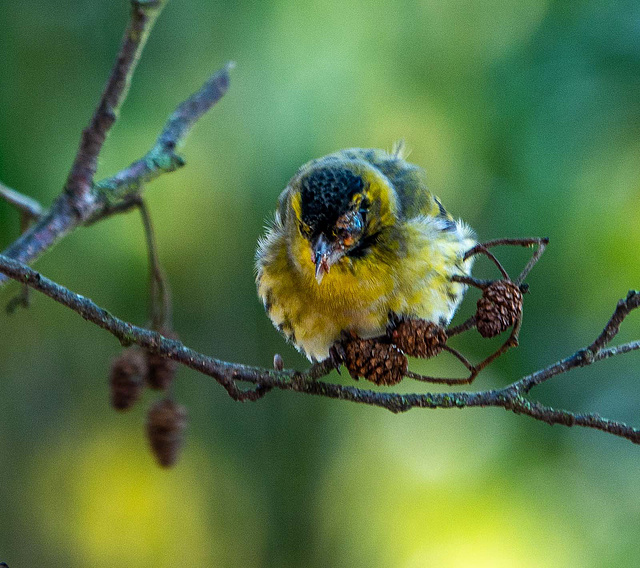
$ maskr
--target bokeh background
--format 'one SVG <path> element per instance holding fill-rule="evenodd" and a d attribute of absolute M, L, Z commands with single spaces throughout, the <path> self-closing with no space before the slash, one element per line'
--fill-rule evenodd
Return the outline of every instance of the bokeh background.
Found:
<path fill-rule="evenodd" d="M 197 126 L 183 150 L 188 166 L 151 184 L 146 194 L 155 220 L 161 256 L 173 288 L 176 329 L 189 346 L 227 360 L 268 366 L 279 351 L 288 366 L 303 368 L 306 362 L 276 334 L 256 299 L 253 278 L 254 245 L 281 189 L 301 163 L 343 147 L 389 147 L 403 137 L 449 210 L 472 225 L 482 239 L 510 236 L 549 236 L 552 244 L 531 276 L 520 348 L 489 368 L 472 387 L 498 388 L 591 342 L 628 288 L 639 287 L 640 201 L 640 3 L 630 2 L 528 0 L 318 1 L 274 0 L 256 2 L 173 0 L 165 9 L 148 44 L 120 118 L 101 155 L 99 177 L 110 175 L 147 151 L 172 109 L 229 59 L 237 61 L 228 95 Z M 12 568 L 109 566 L 378 567 L 628 567 L 640 565 L 640 447 L 597 431 L 552 427 L 496 409 L 416 410 L 397 417 L 384 410 L 278 391 L 255 404 L 234 404 L 214 381 L 182 368 L 174 391 L 190 413 L 188 442 L 178 467 L 160 471 L 147 450 L 143 427 L 151 393 L 131 412 L 119 415 L 108 406 L 107 372 L 120 346 L 111 336 L 39 294 L 30 310 L 0 318 L 0 555 Z M 0 15 L 0 180 L 48 205 L 60 190 L 114 58 L 129 13 L 126 0 L 3 0 Z M 36 264 L 40 271 L 129 321 L 146 323 L 146 255 L 139 217 L 133 212 L 75 232 Z M 545 403 L 640 424 L 640 355 L 631 354 L 553 379 L 532 393 Z M 18 214 L 0 202 L 0 249 L 18 234 Z M 425 372 L 459 373 L 454 361 L 444 358 L 414 366 Z M 476 360 L 491 347 L 472 335 L 457 344 Z M 500 258 L 515 272 L 526 262 L 526 251 L 500 250 Z M 625 324 L 620 341 L 640 337 L 640 321 L 636 313 Z M 0 291 L 2 305 L 19 290 L 14 283 Z M 476 296 L 470 293 L 458 317 L 472 313 Z M 478 275 L 493 274 L 480 260 Z M 423 388 L 405 381 L 404 391 Z"/>

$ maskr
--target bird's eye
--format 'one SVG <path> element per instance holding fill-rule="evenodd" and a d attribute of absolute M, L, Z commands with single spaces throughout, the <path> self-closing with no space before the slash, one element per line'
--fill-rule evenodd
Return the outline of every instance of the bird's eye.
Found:
<path fill-rule="evenodd" d="M 358 241 L 363 231 L 363 219 L 361 213 L 357 211 L 351 211 L 341 216 L 336 222 L 334 231 L 335 235 L 345 247 L 350 247 Z"/>

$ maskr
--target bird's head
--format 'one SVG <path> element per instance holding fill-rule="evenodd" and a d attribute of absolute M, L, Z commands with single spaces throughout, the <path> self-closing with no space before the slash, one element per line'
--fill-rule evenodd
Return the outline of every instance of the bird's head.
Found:
<path fill-rule="evenodd" d="M 383 238 L 386 230 L 396 223 L 396 195 L 389 181 L 375 166 L 362 160 L 341 158 L 336 155 L 311 162 L 302 168 L 289 184 L 287 197 L 289 202 L 287 221 L 289 232 L 301 256 L 308 255 L 300 264 L 313 270 L 318 285 L 334 266 L 348 269 L 374 250 Z"/>

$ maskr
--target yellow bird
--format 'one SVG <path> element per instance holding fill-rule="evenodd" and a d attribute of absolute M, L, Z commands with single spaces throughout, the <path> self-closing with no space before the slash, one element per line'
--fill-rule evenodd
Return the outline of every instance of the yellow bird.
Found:
<path fill-rule="evenodd" d="M 256 260 L 258 293 L 272 322 L 294 346 L 312 361 L 325 360 L 343 331 L 351 331 L 364 339 L 384 334 L 391 314 L 407 318 L 421 318 L 446 326 L 453 316 L 464 294 L 465 286 L 450 279 L 454 275 L 469 275 L 473 259 L 463 260 L 464 253 L 475 244 L 473 231 L 461 221 L 455 221 L 427 188 L 424 170 L 404 160 L 402 144 L 397 144 L 390 153 L 377 149 L 346 149 L 309 162 L 301 167 L 280 195 L 275 218 L 258 245 Z"/>

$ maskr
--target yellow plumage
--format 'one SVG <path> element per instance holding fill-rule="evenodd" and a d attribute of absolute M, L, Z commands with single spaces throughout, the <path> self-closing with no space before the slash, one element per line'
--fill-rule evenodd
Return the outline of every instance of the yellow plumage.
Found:
<path fill-rule="evenodd" d="M 258 292 L 273 323 L 291 342 L 311 360 L 324 360 L 344 329 L 365 338 L 384 334 L 391 312 L 400 316 L 421 318 L 445 325 L 449 323 L 464 293 L 465 286 L 451 281 L 451 275 L 469 275 L 472 260 L 462 261 L 463 253 L 474 245 L 473 232 L 461 222 L 455 222 L 438 200 L 427 189 L 424 170 L 403 160 L 400 149 L 390 153 L 380 150 L 355 148 L 335 153 L 302 166 L 282 193 L 273 223 L 259 243 L 256 258 Z"/>

